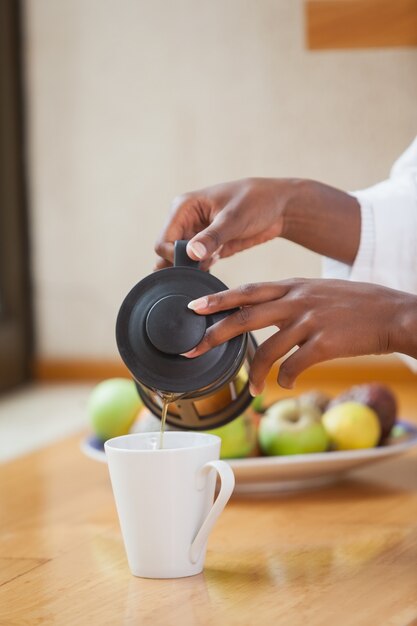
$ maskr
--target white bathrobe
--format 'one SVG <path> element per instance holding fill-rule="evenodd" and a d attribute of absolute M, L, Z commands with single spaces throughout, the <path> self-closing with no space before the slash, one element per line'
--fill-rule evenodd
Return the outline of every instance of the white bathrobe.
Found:
<path fill-rule="evenodd" d="M 327 258 L 323 258 L 323 275 L 329 278 L 340 278 L 358 281 L 376 283 L 407 292 L 417 294 L 417 137 L 402 156 L 394 163 L 388 179 L 367 189 L 350 193 L 358 199 L 361 209 L 361 235 L 358 253 L 352 266 L 347 265 Z M 400 355 L 413 370 L 417 372 L 417 360 L 405 355 Z"/>

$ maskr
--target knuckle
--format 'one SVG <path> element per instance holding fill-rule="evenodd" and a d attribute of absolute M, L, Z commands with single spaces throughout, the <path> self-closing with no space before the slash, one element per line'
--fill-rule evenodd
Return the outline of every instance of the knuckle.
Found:
<path fill-rule="evenodd" d="M 204 238 L 212 241 L 216 249 L 221 245 L 222 238 L 220 232 L 214 228 L 211 228 L 205 233 Z"/>
<path fill-rule="evenodd" d="M 201 343 L 205 350 L 209 350 L 217 346 L 226 340 L 228 338 L 224 335 L 227 334 L 227 325 L 223 322 L 219 322 L 215 324 L 207 330 L 205 334 Z"/>
<path fill-rule="evenodd" d="M 206 333 L 201 341 L 200 346 L 202 348 L 205 350 L 211 349 L 215 344 L 215 337 L 213 331 L 207 330 Z"/>
<path fill-rule="evenodd" d="M 287 278 L 279 280 L 279 285 L 280 285 L 287 288 L 289 291 L 293 284 L 293 279 L 289 278 Z"/>
<path fill-rule="evenodd" d="M 322 333 L 314 338 L 312 342 L 313 348 L 314 346 L 314 351 L 317 357 L 323 360 L 331 354 L 333 346 L 333 342 L 326 334 Z"/>
<path fill-rule="evenodd" d="M 309 284 L 307 280 L 299 277 L 295 277 L 288 280 L 290 289 L 297 298 L 303 297 L 304 299 L 309 293 Z"/>
<path fill-rule="evenodd" d="M 239 287 L 239 290 L 242 296 L 249 296 L 256 292 L 258 286 L 254 283 L 246 283 L 248 284 L 244 284 Z"/>
<path fill-rule="evenodd" d="M 207 296 L 207 303 L 209 307 L 216 307 L 214 308 L 221 306 L 222 303 L 224 299 L 224 294 L 221 292 Z"/>
<path fill-rule="evenodd" d="M 186 193 L 178 195 L 171 201 L 171 206 L 170 208 L 171 214 L 175 214 L 184 204 L 188 202 L 192 194 Z"/>
<path fill-rule="evenodd" d="M 286 382 L 291 380 L 295 377 L 296 371 L 296 370 L 292 362 L 285 362 L 280 366 L 279 373 L 279 380 L 282 382 Z"/>
<path fill-rule="evenodd" d="M 250 320 L 251 318 L 251 311 L 249 307 L 241 307 L 234 315 L 238 325 L 242 326 L 246 326 Z"/>
<path fill-rule="evenodd" d="M 256 190 L 257 187 L 259 187 L 260 179 L 256 177 L 250 176 L 252 177 L 247 177 L 242 180 L 240 186 L 242 191 L 242 195 L 248 195 L 252 192 Z"/>
<path fill-rule="evenodd" d="M 317 319 L 316 315 L 313 311 L 309 310 L 303 315 L 301 324 L 308 330 L 312 330 L 316 325 Z"/>
<path fill-rule="evenodd" d="M 331 346 L 332 342 L 328 334 L 328 333 L 322 331 L 318 333 L 317 333 L 314 338 L 314 342 L 315 346 L 320 348 L 320 349 L 325 350 L 329 347 Z"/>
<path fill-rule="evenodd" d="M 208 333 L 205 338 L 205 342 L 207 346 L 211 348 L 212 347 L 215 345 L 215 332 L 211 332 L 213 333 Z"/>

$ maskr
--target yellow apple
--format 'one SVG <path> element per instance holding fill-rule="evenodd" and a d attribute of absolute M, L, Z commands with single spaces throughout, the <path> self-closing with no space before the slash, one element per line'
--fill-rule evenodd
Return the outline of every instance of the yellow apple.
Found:
<path fill-rule="evenodd" d="M 352 401 L 348 401 L 336 405 L 325 412 L 322 417 L 322 421 L 330 439 L 334 449 L 339 450 L 363 449 L 376 446 L 380 438 L 381 432 L 381 426 L 377 415 L 375 411 L 366 405 Z"/>

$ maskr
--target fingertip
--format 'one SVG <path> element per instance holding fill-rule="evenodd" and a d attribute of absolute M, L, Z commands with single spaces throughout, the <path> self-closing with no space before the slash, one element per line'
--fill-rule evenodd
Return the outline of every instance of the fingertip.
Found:
<path fill-rule="evenodd" d="M 182 356 L 186 358 L 193 358 L 198 355 L 198 352 L 196 348 L 193 348 L 193 349 L 185 353 L 181 353 L 180 357 L 181 356 Z"/>
<path fill-rule="evenodd" d="M 253 383 L 249 383 L 249 391 L 252 397 L 255 397 L 259 395 L 263 392 L 265 385 L 263 384 L 259 384 L 257 385 Z"/>
<path fill-rule="evenodd" d="M 207 297 L 203 297 L 198 299 L 190 301 L 187 306 L 188 308 L 197 313 L 199 313 L 205 310 L 208 306 L 208 299 Z"/>
<path fill-rule="evenodd" d="M 205 246 L 202 242 L 196 241 L 191 241 L 187 244 L 187 248 L 186 248 L 188 256 L 189 256 L 195 260 L 200 261 L 206 258 L 207 254 L 207 250 Z"/>
<path fill-rule="evenodd" d="M 250 394 L 254 399 L 258 394 L 255 388 L 251 385 L 249 385 L 249 390 Z"/>
<path fill-rule="evenodd" d="M 287 379 L 283 376 L 279 376 L 277 381 L 278 383 L 282 388 L 290 390 L 294 388 L 295 386 L 295 381 L 290 381 L 292 380 Z"/>

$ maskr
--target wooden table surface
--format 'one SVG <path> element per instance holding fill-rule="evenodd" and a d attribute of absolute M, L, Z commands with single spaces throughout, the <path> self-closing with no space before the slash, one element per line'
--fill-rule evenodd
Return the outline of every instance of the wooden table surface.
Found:
<path fill-rule="evenodd" d="M 417 451 L 387 462 L 354 472 L 343 483 L 312 492 L 250 498 L 233 497 L 210 537 L 205 570 L 199 576 L 170 580 L 149 580 L 132 577 L 128 570 L 115 510 L 106 466 L 83 457 L 79 449 L 79 435 L 7 464 L 0 471 L 0 625 L 11 626 L 50 624 L 66 625 L 143 624 L 255 625 L 326 626 L 409 626 L 417 623 Z M 417 422 L 417 390 L 411 386 L 398 384 L 395 388 L 401 401 L 401 414 Z M 326 390 L 336 393 L 339 388 L 329 385 Z"/>

